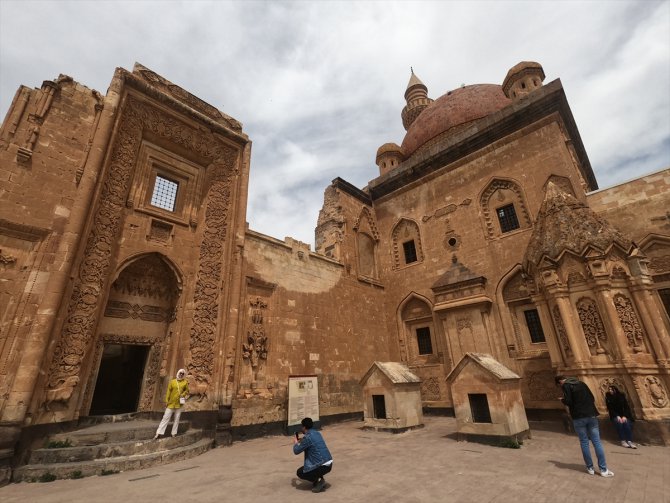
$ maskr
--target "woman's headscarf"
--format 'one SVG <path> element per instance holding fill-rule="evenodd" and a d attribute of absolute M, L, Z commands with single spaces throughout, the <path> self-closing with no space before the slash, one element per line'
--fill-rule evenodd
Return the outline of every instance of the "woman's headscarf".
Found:
<path fill-rule="evenodd" d="M 186 373 L 185 369 L 179 369 L 177 373 L 176 378 L 179 380 L 183 379 L 185 377 Z"/>

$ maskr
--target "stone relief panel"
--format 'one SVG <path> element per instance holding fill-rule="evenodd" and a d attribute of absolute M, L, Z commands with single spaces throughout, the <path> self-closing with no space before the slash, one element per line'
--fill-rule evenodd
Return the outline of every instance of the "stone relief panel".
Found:
<path fill-rule="evenodd" d="M 421 389 L 420 393 L 423 401 L 437 401 L 441 399 L 441 396 L 439 383 L 436 377 L 428 377 L 422 381 L 421 385 Z"/>
<path fill-rule="evenodd" d="M 547 370 L 542 370 L 544 371 L 529 372 L 528 377 L 528 387 L 530 399 L 536 401 L 555 401 L 557 396 L 556 392 L 556 388 L 554 384 L 554 372 Z"/>
<path fill-rule="evenodd" d="M 117 136 L 111 148 L 111 155 L 81 263 L 78 268 L 64 323 L 48 371 L 47 390 L 66 388 L 62 391 L 63 401 L 68 401 L 75 387 L 68 378 L 79 375 L 81 366 L 97 322 L 97 309 L 109 278 L 113 245 L 120 231 L 125 202 L 136 157 L 141 144 L 143 131 L 149 131 L 155 135 L 195 152 L 203 158 L 212 160 L 208 170 L 210 188 L 206 201 L 205 235 L 201 246 L 199 267 L 196 284 L 194 323 L 190 339 L 191 359 L 189 371 L 195 374 L 198 381 L 208 383 L 212 373 L 213 345 L 218 315 L 218 299 L 220 290 L 223 248 L 226 232 L 227 210 L 230 203 L 230 191 L 231 177 L 235 175 L 236 149 L 224 144 L 211 133 L 205 133 L 142 102 L 132 95 L 127 95 L 122 105 Z"/>
<path fill-rule="evenodd" d="M 607 354 L 606 347 L 607 336 L 603 322 L 594 300 L 586 297 L 583 297 L 577 303 L 577 310 L 586 340 L 587 344 L 592 355 Z"/>
<path fill-rule="evenodd" d="M 655 376 L 646 376 L 643 380 L 643 385 L 648 395 L 653 406 L 657 408 L 663 408 L 668 407 L 669 403 L 668 394 L 663 384 L 659 378 Z"/>
<path fill-rule="evenodd" d="M 630 299 L 622 294 L 616 294 L 613 299 L 617 314 L 627 340 L 628 345 L 636 353 L 647 352 L 644 341 L 644 333 L 639 319 Z"/>
<path fill-rule="evenodd" d="M 619 391 L 628 395 L 624 382 L 621 377 L 617 376 L 609 377 L 600 380 L 599 385 L 599 389 L 601 396 L 605 396 L 610 386 L 616 386 Z M 633 404 L 629 401 L 631 408 Z"/>

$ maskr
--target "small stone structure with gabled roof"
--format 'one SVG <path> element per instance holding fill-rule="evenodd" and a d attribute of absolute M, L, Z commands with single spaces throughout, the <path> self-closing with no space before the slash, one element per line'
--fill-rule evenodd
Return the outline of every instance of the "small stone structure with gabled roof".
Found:
<path fill-rule="evenodd" d="M 383 431 L 390 431 L 396 433 L 423 426 L 423 420 L 421 398 L 421 381 L 405 364 L 396 362 L 381 362 L 375 361 L 360 382 L 363 392 L 365 427 Z"/>
<path fill-rule="evenodd" d="M 487 354 L 479 353 L 467 353 L 446 378 L 447 382 L 451 389 L 459 435 L 475 439 L 480 438 L 485 439 L 494 437 L 514 439 L 528 437 L 530 432 L 520 388 L 520 376 L 515 373 Z"/>

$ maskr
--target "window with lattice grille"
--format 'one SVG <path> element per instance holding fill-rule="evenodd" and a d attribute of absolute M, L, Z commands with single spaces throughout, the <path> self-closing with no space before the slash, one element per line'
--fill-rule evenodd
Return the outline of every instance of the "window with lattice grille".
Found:
<path fill-rule="evenodd" d="M 509 204 L 496 210 L 500 225 L 503 233 L 509 232 L 516 229 L 520 227 L 515 208 L 513 204 Z"/>
<path fill-rule="evenodd" d="M 545 336 L 542 327 L 537 309 L 533 309 L 524 311 L 524 315 L 532 343 L 541 343 L 545 342 Z"/>
<path fill-rule="evenodd" d="M 167 210 L 172 212 L 175 211 L 175 206 L 179 184 L 178 183 L 158 175 L 155 179 L 154 189 L 152 195 L 150 203 L 153 206 Z"/>

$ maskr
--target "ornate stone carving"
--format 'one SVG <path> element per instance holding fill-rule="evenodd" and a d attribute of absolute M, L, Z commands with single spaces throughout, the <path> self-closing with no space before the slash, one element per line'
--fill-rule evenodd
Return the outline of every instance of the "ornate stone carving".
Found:
<path fill-rule="evenodd" d="M 124 206 L 135 161 L 141 144 L 143 131 L 148 131 L 194 152 L 203 158 L 213 160 L 207 171 L 210 190 L 207 201 L 205 237 L 201 246 L 200 264 L 196 284 L 194 326 L 191 335 L 191 371 L 201 379 L 208 379 L 212 372 L 212 349 L 217 319 L 221 269 L 229 195 L 230 177 L 235 174 L 236 151 L 219 140 L 214 135 L 192 127 L 139 100 L 129 94 L 123 102 L 117 136 L 112 146 L 109 164 L 106 170 L 102 189 L 85 249 L 76 277 L 61 335 L 57 343 L 48 372 L 48 389 L 57 389 L 68 376 L 79 375 L 81 364 L 95 330 L 98 306 L 108 280 L 112 257 L 112 249 L 120 229 Z M 73 387 L 63 393 L 69 401 Z"/>
<path fill-rule="evenodd" d="M 659 408 L 666 408 L 669 404 L 668 395 L 661 380 L 655 376 L 645 376 L 643 383 L 645 388 L 651 400 L 652 406 Z"/>
<path fill-rule="evenodd" d="M 124 319 L 129 318 L 153 322 L 164 322 L 171 321 L 173 310 L 164 308 L 159 306 L 132 304 L 120 301 L 110 300 L 107 304 L 104 315 L 107 317 L 111 317 Z"/>
<path fill-rule="evenodd" d="M 377 228 L 376 223 L 369 209 L 364 206 L 361 211 L 357 219 L 354 224 L 353 229 L 355 231 L 359 231 L 363 222 L 367 221 L 371 234 L 375 241 L 379 241 L 379 233 Z"/>
<path fill-rule="evenodd" d="M 152 219 L 151 223 L 150 232 L 148 239 L 164 243 L 168 243 L 172 235 L 173 225 L 158 220 Z"/>
<path fill-rule="evenodd" d="M 644 335 L 639 319 L 630 299 L 622 294 L 616 294 L 613 300 L 619 320 L 626 336 L 628 344 L 636 353 L 645 352 Z"/>
<path fill-rule="evenodd" d="M 528 376 L 528 387 L 531 400 L 538 401 L 555 401 L 556 395 L 556 388 L 554 382 L 554 373 L 549 370 L 542 370 L 544 371 L 530 372 Z"/>
<path fill-rule="evenodd" d="M 592 354 L 605 354 L 606 351 L 602 343 L 607 340 L 606 331 L 597 307 L 594 300 L 586 297 L 579 299 L 577 306 L 578 313 L 585 337 Z"/>
<path fill-rule="evenodd" d="M 439 383 L 436 377 L 430 377 L 422 381 L 421 386 L 421 390 L 420 392 L 423 400 L 430 401 L 436 401 L 441 399 L 441 396 Z"/>
<path fill-rule="evenodd" d="M 134 74 L 139 76 L 163 92 L 186 104 L 210 118 L 237 131 L 242 131 L 242 125 L 235 119 L 223 113 L 214 107 L 180 87 L 176 85 L 142 65 L 136 63 L 134 69 Z"/>
<path fill-rule="evenodd" d="M 556 305 L 554 305 L 551 311 L 553 320 L 557 335 L 558 335 L 559 342 L 565 353 L 567 357 L 573 354 L 572 353 L 567 336 L 567 333 L 561 316 L 559 307 Z"/>
<path fill-rule="evenodd" d="M 606 378 L 600 380 L 599 387 L 600 392 L 604 396 L 608 390 L 610 386 L 615 385 L 623 394 L 626 391 L 624 383 L 620 377 L 615 376 Z"/>
<path fill-rule="evenodd" d="M 135 261 L 126 267 L 118 278 L 112 285 L 112 290 L 120 294 L 124 294 L 168 301 L 173 301 L 176 297 L 178 293 L 173 287 L 170 282 L 165 282 L 164 278 L 172 274 L 165 262 L 156 255 L 151 255 L 143 259 Z"/>
<path fill-rule="evenodd" d="M 396 224 L 392 232 L 392 236 L 394 263 L 393 269 L 397 269 L 404 264 L 402 249 L 403 243 L 413 239 L 414 241 L 417 259 L 416 262 L 422 262 L 424 258 L 423 253 L 419 229 L 418 225 L 414 221 L 403 218 Z"/>
<path fill-rule="evenodd" d="M 496 236 L 494 221 L 492 216 L 495 212 L 490 203 L 491 198 L 497 191 L 499 196 L 504 198 L 502 191 L 506 190 L 514 193 L 514 201 L 518 219 L 521 227 L 529 227 L 531 224 L 531 219 L 524 200 L 523 194 L 520 187 L 515 183 L 509 180 L 496 179 L 491 181 L 481 196 L 480 203 L 487 233 L 487 238 L 492 238 Z"/>
<path fill-rule="evenodd" d="M 662 256 L 650 257 L 650 259 L 648 267 L 652 274 L 660 274 L 670 272 L 670 255 L 664 255 Z"/>
<path fill-rule="evenodd" d="M 252 374 L 253 381 L 258 381 L 260 364 L 261 360 L 267 360 L 267 353 L 268 349 L 267 344 L 268 340 L 263 323 L 264 319 L 264 312 L 268 306 L 259 296 L 254 300 L 250 300 L 251 311 L 249 328 L 247 331 L 247 342 L 243 344 L 242 352 L 242 356 L 252 368 Z"/>
<path fill-rule="evenodd" d="M 0 264 L 5 265 L 15 264 L 17 260 L 17 259 L 14 255 L 4 254 L 0 248 Z"/>

